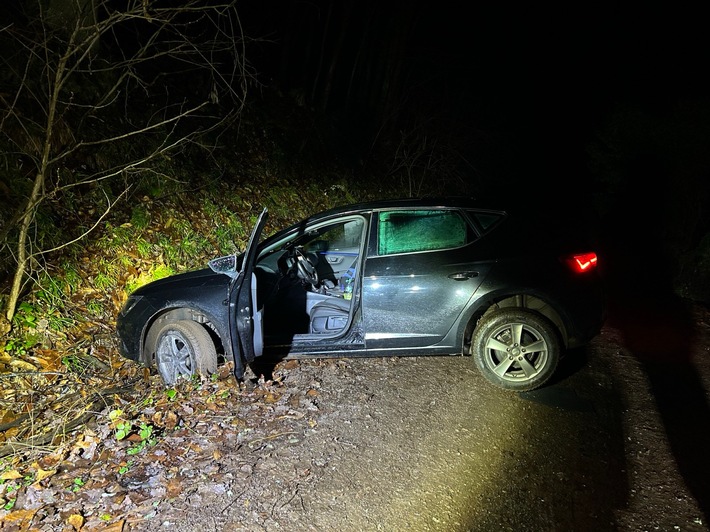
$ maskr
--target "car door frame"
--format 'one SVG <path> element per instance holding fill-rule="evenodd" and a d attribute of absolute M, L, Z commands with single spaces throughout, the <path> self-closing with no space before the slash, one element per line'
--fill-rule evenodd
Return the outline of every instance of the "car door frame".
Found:
<path fill-rule="evenodd" d="M 314 356 L 324 356 L 341 354 L 345 352 L 356 355 L 365 353 L 365 348 L 360 305 L 361 300 L 360 271 L 364 266 L 368 244 L 371 218 L 371 211 L 361 212 L 342 212 L 331 217 L 305 221 L 298 225 L 298 230 L 276 235 L 278 238 L 271 242 L 272 237 L 269 238 L 269 243 L 261 248 L 270 248 L 278 242 L 283 246 L 283 241 L 299 238 L 314 228 L 346 221 L 350 219 L 361 219 L 363 223 L 362 233 L 355 266 L 356 270 L 348 324 L 342 335 L 334 336 L 321 336 L 310 334 L 296 334 L 288 344 L 267 344 L 265 348 L 268 356 L 287 358 L 306 358 Z"/>

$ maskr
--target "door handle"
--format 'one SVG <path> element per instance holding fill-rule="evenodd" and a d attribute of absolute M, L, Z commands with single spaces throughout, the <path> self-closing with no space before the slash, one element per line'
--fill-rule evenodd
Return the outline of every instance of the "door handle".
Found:
<path fill-rule="evenodd" d="M 479 275 L 477 271 L 467 271 L 465 272 L 458 272 L 448 275 L 448 278 L 458 281 L 461 281 L 476 277 Z"/>

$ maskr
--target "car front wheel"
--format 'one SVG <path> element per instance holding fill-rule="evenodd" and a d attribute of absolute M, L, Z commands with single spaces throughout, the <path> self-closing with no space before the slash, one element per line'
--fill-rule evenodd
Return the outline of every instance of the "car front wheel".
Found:
<path fill-rule="evenodd" d="M 154 352 L 157 369 L 166 385 L 172 385 L 181 377 L 190 377 L 195 374 L 208 375 L 217 372 L 217 355 L 215 346 L 207 330 L 198 323 L 188 320 L 182 320 L 165 323 L 157 333 Z"/>
<path fill-rule="evenodd" d="M 523 309 L 509 308 L 496 311 L 483 317 L 474 331 L 471 347 L 471 353 L 478 368 L 486 379 L 502 388 L 515 391 L 526 391 L 538 388 L 547 382 L 555 372 L 560 358 L 560 343 L 555 326 L 543 316 Z"/>

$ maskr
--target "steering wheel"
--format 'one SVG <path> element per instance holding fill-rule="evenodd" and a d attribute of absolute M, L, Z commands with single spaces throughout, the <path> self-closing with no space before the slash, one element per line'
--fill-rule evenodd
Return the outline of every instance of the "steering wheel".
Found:
<path fill-rule="evenodd" d="M 302 248 L 298 246 L 294 248 L 294 256 L 296 260 L 296 266 L 298 277 L 315 287 L 319 284 L 319 275 L 313 262 L 303 250 Z"/>

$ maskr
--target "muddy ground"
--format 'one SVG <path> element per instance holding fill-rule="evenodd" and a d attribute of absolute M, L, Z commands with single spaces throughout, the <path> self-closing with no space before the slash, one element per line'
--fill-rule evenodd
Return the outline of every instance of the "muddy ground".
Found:
<path fill-rule="evenodd" d="M 12 510 L 0 510 L 1 530 L 368 531 L 518 531 L 561 530 L 708 531 L 707 453 L 708 397 L 710 382 L 710 313 L 698 307 L 693 314 L 696 332 L 691 364 L 661 364 L 660 374 L 672 376 L 674 399 L 669 402 L 652 394 L 665 392 L 657 368 L 629 350 L 623 333 L 608 325 L 586 350 L 568 353 L 553 384 L 535 392 L 517 394 L 495 389 L 478 374 L 469 357 L 341 359 L 280 362 L 266 378 L 255 375 L 239 387 L 226 370 L 219 379 L 183 387 L 176 396 L 166 397 L 156 376 L 148 376 L 137 385 L 143 392 L 142 416 L 157 436 L 136 452 L 141 438 L 115 438 L 116 424 L 106 418 L 121 405 L 111 404 L 79 433 L 71 447 L 43 456 L 35 465 L 40 472 L 34 483 L 20 487 Z M 7 480 L 0 495 L 9 501 Z"/>

